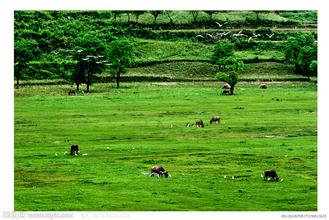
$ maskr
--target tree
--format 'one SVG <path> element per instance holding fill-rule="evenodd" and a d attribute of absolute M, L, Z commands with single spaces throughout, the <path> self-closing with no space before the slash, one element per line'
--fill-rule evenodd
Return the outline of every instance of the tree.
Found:
<path fill-rule="evenodd" d="M 315 46 L 305 46 L 303 47 L 302 47 L 298 55 L 297 60 L 297 65 L 300 70 L 301 74 L 307 76 L 309 80 L 311 75 L 316 75 L 317 71 L 317 47 Z"/>
<path fill-rule="evenodd" d="M 213 19 L 212 20 L 212 15 L 218 11 L 208 10 L 203 12 L 207 13 L 209 16 L 209 20 L 212 21 Z"/>
<path fill-rule="evenodd" d="M 40 52 L 37 41 L 30 39 L 29 40 L 22 38 L 18 39 L 20 40 L 15 41 L 14 48 L 14 75 L 16 79 L 16 88 L 19 88 L 19 80 L 23 78 L 25 75 L 27 71 L 29 62 L 34 59 L 40 55 Z"/>
<path fill-rule="evenodd" d="M 158 10 L 154 10 L 149 12 L 154 16 L 154 25 L 156 22 L 156 20 L 158 16 L 163 12 Z"/>
<path fill-rule="evenodd" d="M 127 14 L 127 22 L 130 23 L 130 13 L 132 13 L 132 11 L 123 11 L 123 13 Z"/>
<path fill-rule="evenodd" d="M 162 13 L 168 17 L 170 21 L 170 24 L 173 24 L 173 20 L 171 16 L 172 12 L 173 11 L 163 11 Z"/>
<path fill-rule="evenodd" d="M 136 19 L 136 23 L 138 23 L 139 17 L 141 15 L 145 13 L 145 11 L 139 10 L 135 11 L 131 11 L 131 13 L 135 15 Z"/>
<path fill-rule="evenodd" d="M 107 47 L 103 41 L 96 36 L 92 34 L 87 34 L 81 37 L 76 40 L 77 47 L 74 51 L 74 58 L 77 62 L 76 67 L 73 73 L 72 78 L 77 85 L 77 91 L 79 88 L 79 84 L 86 83 L 87 87 L 87 92 L 89 92 L 89 88 L 92 83 L 93 78 L 94 74 L 103 72 L 105 68 L 105 64 L 104 59 L 107 53 Z"/>
<path fill-rule="evenodd" d="M 112 11 L 113 17 L 116 22 L 117 16 L 118 16 L 123 13 L 121 12 L 123 11 Z"/>
<path fill-rule="evenodd" d="M 307 33 L 298 33 L 293 37 L 289 37 L 285 45 L 285 55 L 287 62 L 295 65 L 295 72 L 299 74 L 305 75 L 309 78 L 312 75 L 316 75 L 317 73 L 314 68 L 310 68 L 311 63 L 313 63 L 312 66 L 314 66 L 314 64 L 317 60 L 317 45 L 314 37 L 311 33 L 305 32 Z"/>
<path fill-rule="evenodd" d="M 256 14 L 256 19 L 259 24 L 261 20 L 259 15 L 262 13 L 264 14 L 265 13 L 270 13 L 273 11 L 263 10 L 254 10 L 256 11 L 252 11 Z"/>
<path fill-rule="evenodd" d="M 226 57 L 219 59 L 218 63 L 220 71 L 221 72 L 217 73 L 217 79 L 221 81 L 223 81 L 229 84 L 230 86 L 230 95 L 234 95 L 234 90 L 235 86 L 238 82 L 239 79 L 237 71 L 238 72 L 243 67 L 243 63 L 240 59 L 239 61 L 235 56 L 228 56 L 230 57 Z"/>
<path fill-rule="evenodd" d="M 233 56 L 234 54 L 234 44 L 227 40 L 226 40 L 219 42 L 214 48 L 212 57 L 211 58 L 211 62 L 214 64 L 218 64 L 218 61 L 223 58 Z"/>
<path fill-rule="evenodd" d="M 192 15 L 194 23 L 195 22 L 197 21 L 197 18 L 199 14 L 199 11 L 192 11 L 190 12 Z"/>
<path fill-rule="evenodd" d="M 110 60 L 110 64 L 111 73 L 114 77 L 116 81 L 117 87 L 118 88 L 119 88 L 121 79 L 121 74 L 125 73 L 127 72 L 127 68 L 131 65 L 134 59 L 133 58 L 133 46 L 131 42 L 127 39 L 123 38 L 122 39 L 118 39 L 112 42 L 111 42 L 109 50 L 107 56 Z"/>

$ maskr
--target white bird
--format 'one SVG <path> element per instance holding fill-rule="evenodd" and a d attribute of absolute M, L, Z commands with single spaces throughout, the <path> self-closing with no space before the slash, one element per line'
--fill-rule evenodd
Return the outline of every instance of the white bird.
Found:
<path fill-rule="evenodd" d="M 87 156 L 89 154 L 85 153 L 83 154 L 81 155 L 83 156 Z"/>
<path fill-rule="evenodd" d="M 274 33 L 270 34 L 271 35 L 267 34 L 266 35 L 270 38 L 272 38 L 274 35 Z"/>
<path fill-rule="evenodd" d="M 257 37 L 256 38 L 261 36 L 261 34 L 257 34 L 253 33 L 253 37 Z"/>
<path fill-rule="evenodd" d="M 243 34 L 242 35 L 242 31 L 240 31 L 236 34 L 233 34 L 233 37 L 247 37 L 247 35 Z"/>
<path fill-rule="evenodd" d="M 232 176 L 232 180 L 234 180 L 234 176 Z"/>
<path fill-rule="evenodd" d="M 224 25 L 219 24 L 221 23 L 215 22 L 219 27 L 220 28 Z"/>
<path fill-rule="evenodd" d="M 216 38 L 212 35 L 208 33 L 207 32 L 207 36 L 211 38 L 211 39 L 215 39 Z"/>

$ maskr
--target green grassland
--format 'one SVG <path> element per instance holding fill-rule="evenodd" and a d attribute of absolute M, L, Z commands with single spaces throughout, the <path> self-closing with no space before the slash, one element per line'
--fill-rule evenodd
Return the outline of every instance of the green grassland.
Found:
<path fill-rule="evenodd" d="M 145 83 L 123 83 L 121 89 L 115 89 L 113 84 L 94 84 L 91 93 L 74 96 L 66 96 L 70 85 L 25 86 L 15 92 L 15 210 L 82 210 L 163 210 L 175 211 L 188 210 L 214 210 L 218 211 L 251 210 L 277 211 L 290 210 L 317 210 L 317 90 L 314 83 L 304 82 L 290 82 L 272 83 L 267 90 L 260 90 L 256 83 L 238 83 L 235 96 L 219 96 L 220 82 L 188 83 Z M 171 174 L 171 178 L 157 178 L 144 175 L 155 164 L 164 166 Z M 262 181 L 261 175 L 264 169 L 276 169 L 283 182 Z M 77 156 L 63 155 L 73 143 L 79 144 L 81 154 Z M 186 122 L 193 123 L 196 118 L 202 118 L 206 124 L 205 128 L 185 127 Z M 209 118 L 214 115 L 220 115 L 222 120 L 220 125 L 209 125 Z"/>

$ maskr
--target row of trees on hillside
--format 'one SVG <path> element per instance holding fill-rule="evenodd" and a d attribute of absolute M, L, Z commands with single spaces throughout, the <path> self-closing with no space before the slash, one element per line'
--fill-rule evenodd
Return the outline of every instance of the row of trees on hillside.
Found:
<path fill-rule="evenodd" d="M 295 73 L 307 76 L 309 80 L 311 76 L 317 76 L 317 43 L 314 37 L 311 33 L 299 33 L 294 37 L 289 37 L 285 45 L 285 54 L 287 62 L 293 64 L 295 67 Z M 213 55 L 211 59 L 211 63 L 218 65 L 219 71 L 217 75 L 217 79 L 225 82 L 230 85 L 230 95 L 234 95 L 234 89 L 239 80 L 238 71 L 243 68 L 243 62 L 237 59 L 234 55 L 234 45 L 229 41 L 226 40 L 219 43 L 215 46 Z"/>
<path fill-rule="evenodd" d="M 89 92 L 89 88 L 93 80 L 93 76 L 97 73 L 101 73 L 108 68 L 116 81 L 117 87 L 119 87 L 121 78 L 121 74 L 127 72 L 127 68 L 131 65 L 134 59 L 132 43 L 128 39 L 122 38 L 113 41 L 109 44 L 107 44 L 96 36 L 88 34 L 80 38 L 76 39 L 76 48 L 68 50 L 59 49 L 50 53 L 53 56 L 59 56 L 63 59 L 69 59 L 73 61 L 74 65 L 67 79 L 68 80 L 76 84 L 78 91 L 80 85 L 84 82 L 87 86 L 87 92 Z M 38 49 L 36 40 L 18 39 L 15 43 L 15 65 L 14 63 L 15 71 L 16 85 L 19 89 L 19 80 L 28 72 L 28 64 L 31 60 L 40 58 L 42 56 L 46 56 Z"/>
<path fill-rule="evenodd" d="M 130 40 L 124 38 L 120 38 L 109 43 L 95 35 L 90 34 L 86 34 L 75 39 L 74 45 L 74 49 L 58 49 L 49 53 L 44 53 L 39 49 L 37 41 L 33 39 L 15 38 L 15 76 L 17 83 L 17 87 L 19 87 L 19 81 L 28 71 L 28 66 L 31 61 L 40 59 L 44 56 L 60 57 L 61 60 L 70 60 L 70 65 L 64 63 L 61 65 L 68 65 L 66 72 L 66 79 L 77 85 L 77 91 L 82 83 L 87 84 L 87 93 L 93 80 L 93 76 L 98 73 L 102 73 L 105 69 L 109 69 L 116 82 L 117 87 L 120 87 L 121 75 L 126 72 L 133 62 L 134 58 L 134 49 Z M 313 75 L 316 76 L 317 72 L 317 44 L 312 34 L 308 33 L 299 33 L 294 37 L 289 38 L 286 43 L 285 52 L 287 61 L 295 65 L 296 73 L 306 75 L 308 78 Z M 230 95 L 234 95 L 234 89 L 239 79 L 238 72 L 243 66 L 243 62 L 234 55 L 234 44 L 228 40 L 223 40 L 215 46 L 210 62 L 218 66 L 219 73 L 217 75 L 217 79 L 227 82 L 231 86 L 230 91 Z"/>
<path fill-rule="evenodd" d="M 286 60 L 295 66 L 295 72 L 298 74 L 304 75 L 308 77 L 317 75 L 317 43 L 314 37 L 311 33 L 297 33 L 295 37 L 290 37 L 287 39 L 285 51 Z"/>

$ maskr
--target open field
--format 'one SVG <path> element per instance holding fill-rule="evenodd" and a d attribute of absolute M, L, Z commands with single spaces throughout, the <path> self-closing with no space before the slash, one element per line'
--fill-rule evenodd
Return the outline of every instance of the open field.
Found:
<path fill-rule="evenodd" d="M 270 211 L 297 210 L 317 210 L 317 91 L 315 83 L 303 82 L 290 82 L 272 83 L 267 90 L 260 90 L 256 83 L 238 83 L 235 96 L 219 96 L 219 82 L 194 83 L 123 83 L 121 89 L 115 89 L 110 84 L 93 84 L 91 93 L 72 97 L 66 95 L 70 85 L 24 86 L 15 92 L 15 210 L 108 210 L 218 210 L 258 210 Z M 171 174 L 172 178 L 154 178 L 144 175 L 155 164 L 164 166 Z M 264 169 L 276 169 L 283 182 L 268 182 L 262 180 L 261 175 Z M 74 142 L 79 144 L 81 155 L 72 157 L 64 154 Z M 206 123 L 205 128 L 185 127 L 186 122 L 193 123 L 196 118 L 202 118 Z M 214 115 L 221 115 L 222 121 L 220 125 L 209 125 L 209 118 Z"/>

